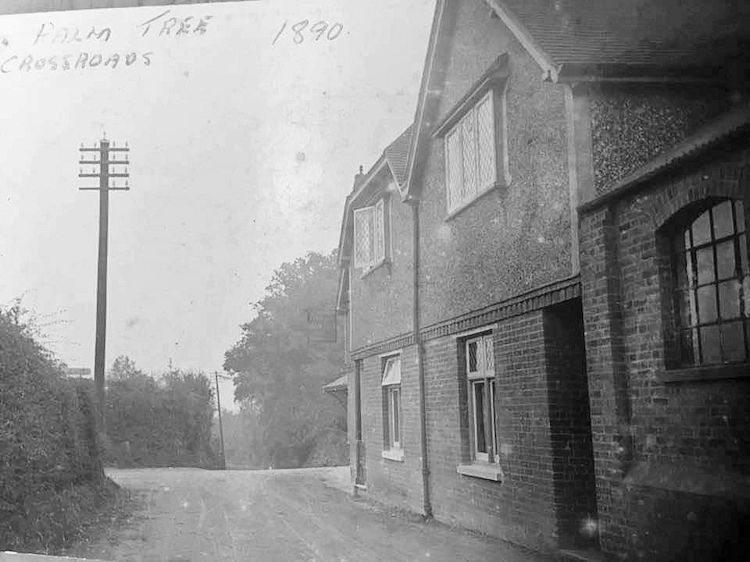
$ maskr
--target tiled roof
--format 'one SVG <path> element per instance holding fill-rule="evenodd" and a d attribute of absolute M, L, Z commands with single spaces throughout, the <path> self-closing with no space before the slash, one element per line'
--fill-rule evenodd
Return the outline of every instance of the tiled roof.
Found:
<path fill-rule="evenodd" d="M 581 205 L 578 209 L 585 211 L 595 208 L 608 201 L 615 199 L 658 174 L 676 166 L 732 137 L 750 132 L 750 103 L 746 103 L 709 122 L 693 134 L 660 155 L 656 157 L 630 175 L 610 186 L 604 194 L 599 197 Z"/>
<path fill-rule="evenodd" d="M 490 4 L 509 10 L 543 52 L 549 56 L 555 65 L 617 65 L 682 69 L 694 67 L 716 66 L 730 53 L 736 54 L 741 48 L 737 40 L 750 38 L 750 3 L 745 0 L 491 0 Z"/>
<path fill-rule="evenodd" d="M 408 154 L 411 140 L 412 126 L 410 125 L 403 133 L 384 150 L 384 155 L 390 166 L 393 174 L 399 186 L 403 185 L 406 179 Z"/>

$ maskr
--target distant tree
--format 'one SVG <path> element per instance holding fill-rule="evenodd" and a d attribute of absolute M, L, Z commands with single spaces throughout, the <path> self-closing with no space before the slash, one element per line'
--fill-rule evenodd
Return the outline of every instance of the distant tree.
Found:
<path fill-rule="evenodd" d="M 293 467 L 306 465 L 316 447 L 327 440 L 330 446 L 344 449 L 345 435 L 340 429 L 338 441 L 330 443 L 329 434 L 341 425 L 340 419 L 346 415 L 343 409 L 322 392 L 322 386 L 343 369 L 343 356 L 340 343 L 317 343 L 307 324 L 306 310 L 334 310 L 338 273 L 336 254 L 309 253 L 304 257 L 282 265 L 274 274 L 265 297 L 254 305 L 255 318 L 242 326 L 242 337 L 225 355 L 224 369 L 234 374 L 236 400 L 244 403 L 244 416 L 253 418 L 256 433 L 251 438 L 261 449 L 254 454 L 258 466 Z"/>
<path fill-rule="evenodd" d="M 115 359 L 111 368 L 109 371 L 109 377 L 112 379 L 124 379 L 136 376 L 146 376 L 142 371 L 137 368 L 135 363 L 129 356 L 121 355 Z"/>
<path fill-rule="evenodd" d="M 211 429 L 213 418 L 213 398 L 209 379 L 201 373 L 172 370 L 162 375 L 158 380 L 142 372 L 129 357 L 120 356 L 113 363 L 107 395 L 107 437 L 110 443 L 108 461 L 122 465 L 151 466 L 178 465 L 206 466 L 214 464 L 214 454 L 210 447 Z"/>

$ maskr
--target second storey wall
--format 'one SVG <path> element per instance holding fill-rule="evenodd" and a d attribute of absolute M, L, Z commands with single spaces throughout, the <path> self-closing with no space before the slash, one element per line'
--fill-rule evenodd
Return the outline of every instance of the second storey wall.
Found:
<path fill-rule="evenodd" d="M 398 193 L 390 193 L 388 208 L 390 227 L 389 262 L 364 275 L 362 270 L 351 269 L 351 300 L 352 330 L 351 349 L 355 350 L 408 333 L 413 329 L 413 248 L 412 209 L 402 201 Z"/>
<path fill-rule="evenodd" d="M 485 2 L 460 2 L 437 121 L 441 120 L 501 54 L 509 53 L 510 76 L 507 89 L 507 129 L 510 182 L 506 192 L 501 189 L 490 191 L 451 218 L 447 219 L 444 143 L 443 138 L 430 138 L 421 187 L 421 248 L 420 281 L 423 301 L 422 324 L 427 325 L 479 308 L 571 274 L 571 248 L 565 109 L 563 89 L 541 80 L 541 69 L 498 19 L 489 17 Z"/>

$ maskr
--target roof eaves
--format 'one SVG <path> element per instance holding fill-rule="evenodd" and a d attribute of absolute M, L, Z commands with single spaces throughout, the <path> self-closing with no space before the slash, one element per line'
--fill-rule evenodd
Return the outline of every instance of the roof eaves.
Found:
<path fill-rule="evenodd" d="M 349 280 L 348 275 L 348 269 L 340 268 L 339 271 L 339 280 L 336 301 L 336 312 L 342 312 L 348 309 L 348 306 L 343 304 L 344 297 L 348 290 L 348 284 Z"/>
<path fill-rule="evenodd" d="M 624 64 L 606 64 L 602 63 L 594 64 L 565 63 L 560 65 L 557 80 L 561 83 L 604 82 L 635 82 L 658 83 L 706 83 L 721 82 L 722 78 L 717 68 L 696 66 L 691 68 L 665 67 L 660 65 Z"/>
<path fill-rule="evenodd" d="M 348 372 L 340 376 L 332 382 L 328 383 L 322 387 L 325 392 L 329 392 L 343 391 L 348 390 Z"/>
<path fill-rule="evenodd" d="M 704 152 L 729 137 L 744 131 L 750 131 L 750 104 L 746 104 L 739 108 L 728 112 L 707 124 L 695 133 L 674 146 L 669 150 L 654 158 L 631 174 L 610 186 L 604 194 L 578 206 L 579 213 L 587 212 L 616 199 L 633 190 L 655 176 L 679 164 Z"/>
<path fill-rule="evenodd" d="M 425 130 L 424 122 L 429 88 L 432 81 L 432 72 L 436 55 L 440 31 L 443 25 L 446 8 L 448 4 L 446 0 L 436 0 L 435 9 L 421 81 L 414 122 L 408 153 L 405 177 L 402 193 L 402 197 L 404 201 L 415 198 L 415 191 L 414 180 L 418 149 Z"/>

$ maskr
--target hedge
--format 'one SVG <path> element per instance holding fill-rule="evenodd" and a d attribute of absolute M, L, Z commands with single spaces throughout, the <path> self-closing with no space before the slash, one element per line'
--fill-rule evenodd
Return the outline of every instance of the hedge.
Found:
<path fill-rule="evenodd" d="M 93 392 L 90 381 L 65 380 L 62 368 L 34 338 L 26 327 L 18 322 L 17 315 L 0 310 L 0 550 L 12 546 L 29 531 L 31 507 L 38 498 L 49 498 L 86 483 L 102 483 L 103 475 L 95 422 Z"/>

